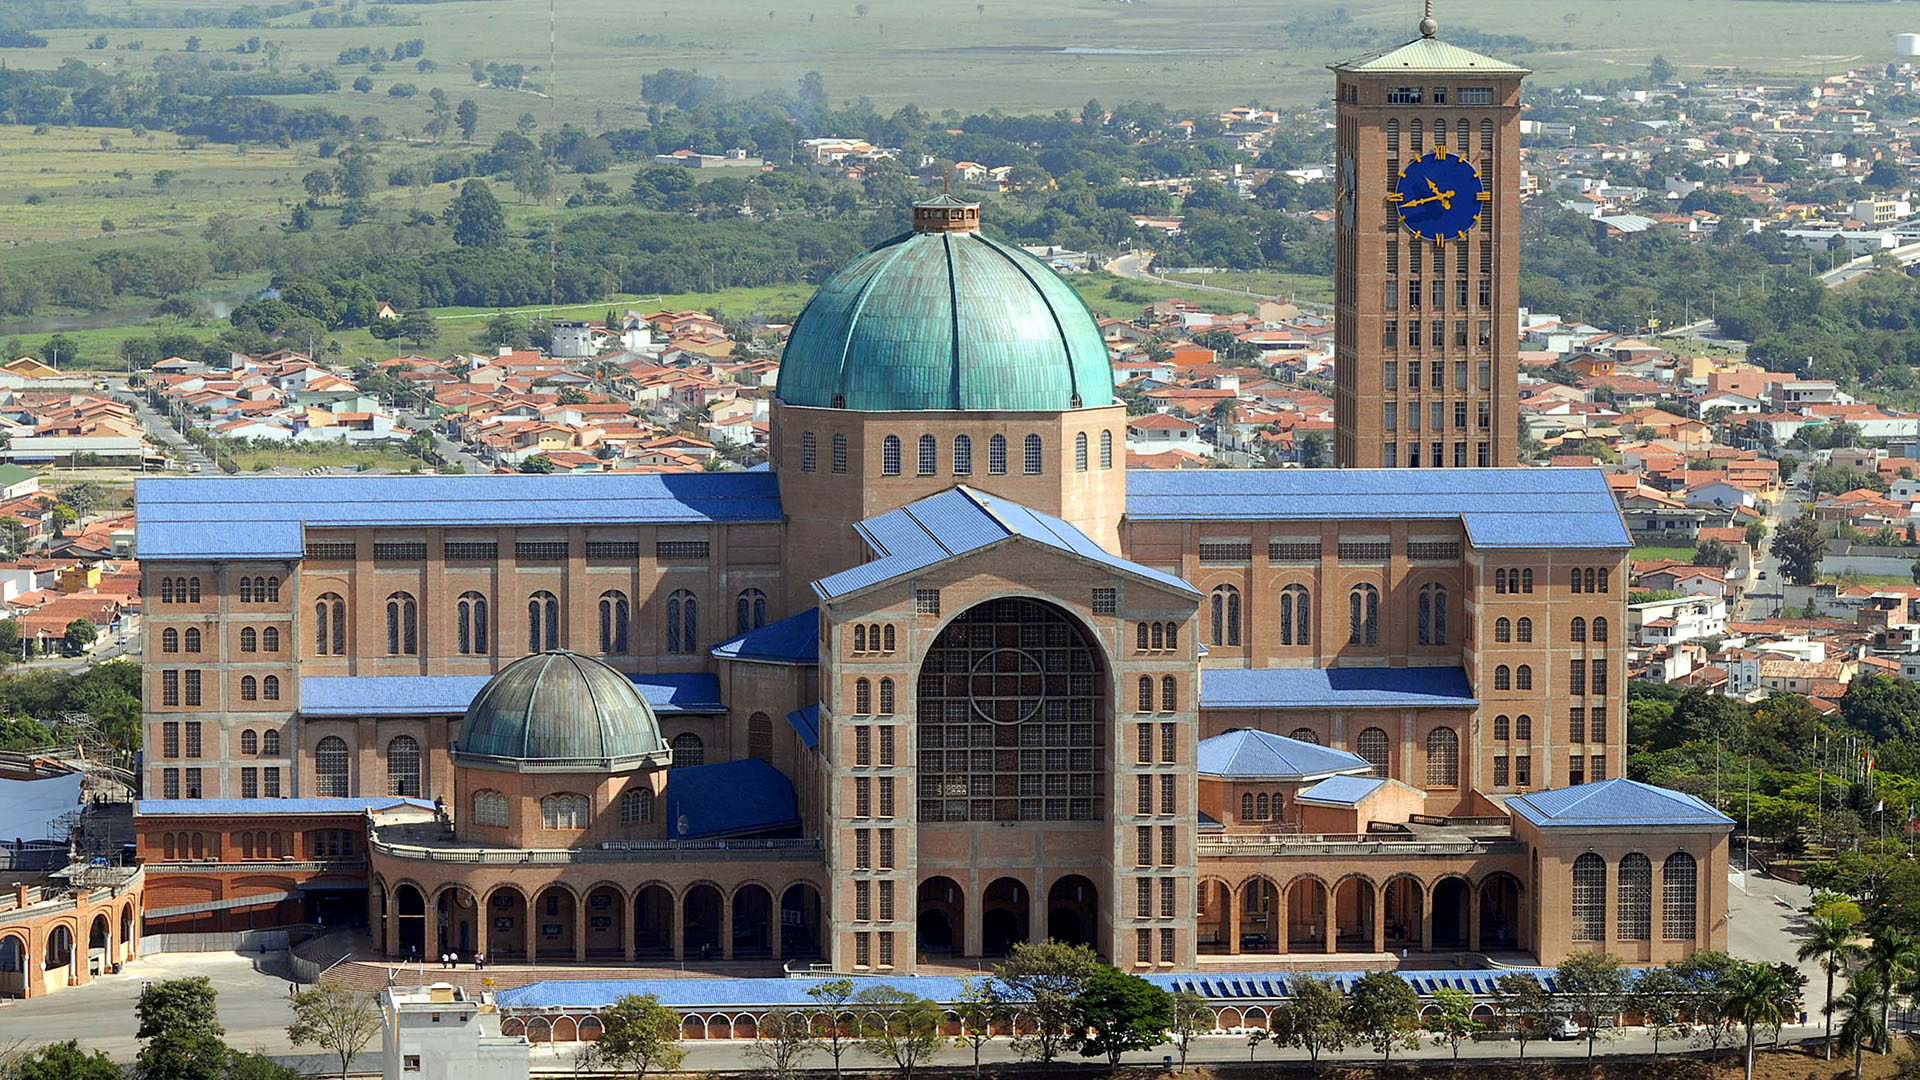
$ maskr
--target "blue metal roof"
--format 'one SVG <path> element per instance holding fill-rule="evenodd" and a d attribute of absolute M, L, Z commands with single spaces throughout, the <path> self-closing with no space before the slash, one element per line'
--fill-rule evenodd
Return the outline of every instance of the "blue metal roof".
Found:
<path fill-rule="evenodd" d="M 1623 778 L 1519 795 L 1507 800 L 1508 808 L 1540 827 L 1675 826 L 1732 826 L 1734 820 L 1695 796 Z"/>
<path fill-rule="evenodd" d="M 1240 729 L 1202 740 L 1198 748 L 1198 771 L 1200 775 L 1252 779 L 1307 779 L 1372 768 L 1371 763 L 1352 753 L 1266 732 L 1249 729 Z"/>
<path fill-rule="evenodd" d="M 726 711 L 717 676 L 707 673 L 661 673 L 627 676 L 658 715 L 683 714 L 712 714 Z"/>
<path fill-rule="evenodd" d="M 878 558 L 815 582 L 815 590 L 828 600 L 932 566 L 945 560 L 1020 537 L 1189 594 L 1198 593 L 1181 578 L 1120 557 L 1106 550 L 1066 521 L 963 485 L 860 522 L 856 528 Z"/>
<path fill-rule="evenodd" d="M 769 832 L 798 826 L 799 822 L 797 799 L 791 781 L 769 763 L 755 756 L 746 759 L 669 769 L 666 788 L 667 820 L 673 839 L 696 839 Z"/>
<path fill-rule="evenodd" d="M 816 703 L 801 710 L 788 713 L 788 720 L 802 741 L 811 749 L 817 749 L 819 744 L 820 728 L 819 719 L 820 705 Z"/>
<path fill-rule="evenodd" d="M 743 660 L 813 666 L 818 664 L 819 613 L 817 608 L 810 608 L 803 612 L 747 632 L 716 645 L 711 652 L 718 659 Z"/>
<path fill-rule="evenodd" d="M 1387 779 L 1369 776 L 1341 775 L 1330 777 L 1297 793 L 1294 800 L 1318 804 L 1352 807 L 1356 805 L 1388 783 Z"/>
<path fill-rule="evenodd" d="M 1203 669 L 1201 675 L 1200 708 L 1351 708 L 1406 707 L 1470 708 L 1477 705 L 1465 672 L 1458 667 L 1358 668 Z"/>
<path fill-rule="evenodd" d="M 173 799 L 139 800 L 135 802 L 135 814 L 144 816 L 176 815 L 217 816 L 271 814 L 360 814 L 404 807 L 431 810 L 434 804 L 430 801 L 392 796 L 376 797 L 223 799 Z"/>
<path fill-rule="evenodd" d="M 782 518 L 776 478 L 769 472 L 545 475 L 530 474 L 414 477 L 225 477 L 149 478 L 136 481 L 137 547 L 139 558 L 301 558 L 304 527 L 698 523 L 703 522 L 779 522 Z"/>
<path fill-rule="evenodd" d="M 307 716 L 393 716 L 462 714 L 493 676 L 307 676 L 300 678 L 300 714 Z M 656 714 L 707 714 L 725 711 L 716 675 L 707 673 L 659 673 L 627 676 Z"/>
<path fill-rule="evenodd" d="M 1278 470 L 1129 471 L 1127 516 L 1134 520 L 1455 520 L 1463 522 L 1472 545 L 1483 548 L 1629 548 L 1633 544 L 1600 470 L 1564 468 L 1503 468 L 1493 469 Z"/>

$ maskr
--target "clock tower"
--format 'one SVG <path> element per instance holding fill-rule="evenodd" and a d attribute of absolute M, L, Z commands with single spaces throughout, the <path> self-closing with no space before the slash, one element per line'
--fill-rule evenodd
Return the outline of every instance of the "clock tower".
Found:
<path fill-rule="evenodd" d="M 1342 467 L 1504 467 L 1517 461 L 1518 246 L 1520 223 L 1520 88 L 1527 70 L 1441 41 L 1429 2 L 1418 39 L 1330 66 L 1335 75 L 1337 183 L 1336 260 L 1336 463 Z"/>

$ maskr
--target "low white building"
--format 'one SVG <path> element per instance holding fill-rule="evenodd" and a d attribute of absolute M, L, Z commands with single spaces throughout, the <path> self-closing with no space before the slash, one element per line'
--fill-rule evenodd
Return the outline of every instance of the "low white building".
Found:
<path fill-rule="evenodd" d="M 442 982 L 425 987 L 389 987 L 378 995 L 383 1018 L 384 1080 L 528 1080 L 530 1069 L 530 1045 L 523 1036 L 501 1036 L 498 1011 L 485 994 L 478 1001 L 467 996 L 465 989 Z"/>
<path fill-rule="evenodd" d="M 1726 607 L 1724 599 L 1718 596 L 1691 595 L 1672 599 L 1651 601 L 1632 605 L 1628 609 L 1630 633 L 1635 644 L 1650 647 L 1675 645 L 1684 642 L 1720 637 L 1726 633 Z"/>

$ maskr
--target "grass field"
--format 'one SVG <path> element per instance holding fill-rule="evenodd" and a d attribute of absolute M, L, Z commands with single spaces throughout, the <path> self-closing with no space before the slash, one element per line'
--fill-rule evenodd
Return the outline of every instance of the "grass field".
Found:
<path fill-rule="evenodd" d="M 230 454 L 223 448 L 219 458 L 221 464 L 231 460 L 242 472 L 259 471 L 278 466 L 289 466 L 298 468 L 333 467 L 382 467 L 405 470 L 421 464 L 420 459 L 393 446 L 319 446 L 305 444 L 297 448 L 274 448 L 238 451 Z"/>
<path fill-rule="evenodd" d="M 1163 273 L 1169 280 L 1190 281 L 1217 287 L 1275 296 L 1283 296 L 1306 302 L 1329 304 L 1334 300 L 1331 278 L 1319 275 L 1266 272 L 1222 272 L 1206 274 L 1182 273 Z"/>
<path fill-rule="evenodd" d="M 1674 560 L 1690 561 L 1695 553 L 1695 549 L 1691 547 L 1652 545 L 1634 546 L 1630 558 L 1636 561 Z"/>

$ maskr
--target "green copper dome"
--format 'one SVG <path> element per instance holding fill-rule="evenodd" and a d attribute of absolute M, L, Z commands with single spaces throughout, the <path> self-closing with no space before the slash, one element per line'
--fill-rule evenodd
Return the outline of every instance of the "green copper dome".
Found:
<path fill-rule="evenodd" d="M 484 685 L 467 708 L 457 739 L 456 755 L 525 771 L 617 770 L 649 764 L 665 764 L 670 758 L 651 707 L 628 678 L 599 660 L 558 650 L 524 657 L 508 665 Z"/>
<path fill-rule="evenodd" d="M 873 411 L 936 410 L 1052 411 L 1111 405 L 1114 399 L 1111 363 L 1094 317 L 1077 293 L 1046 265 L 1025 252 L 970 230 L 929 228 L 916 221 L 916 230 L 881 244 L 841 268 L 820 287 L 794 326 L 782 359 L 776 396 L 788 405 Z M 917 218 L 935 204 L 915 208 Z"/>

